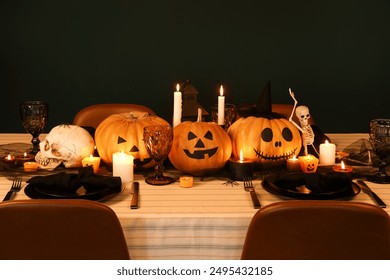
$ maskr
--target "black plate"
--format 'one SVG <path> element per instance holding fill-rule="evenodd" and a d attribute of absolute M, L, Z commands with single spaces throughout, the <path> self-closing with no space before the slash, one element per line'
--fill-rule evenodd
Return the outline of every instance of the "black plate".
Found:
<path fill-rule="evenodd" d="M 55 188 L 50 188 L 50 186 L 46 186 L 37 184 L 28 184 L 24 189 L 25 194 L 29 197 L 35 199 L 84 199 L 98 201 L 102 201 L 110 198 L 117 195 L 123 191 L 123 189 L 109 187 L 90 192 L 88 192 L 82 187 L 75 193 L 69 193 L 57 191 Z"/>
<path fill-rule="evenodd" d="M 280 177 L 276 175 L 273 175 L 266 178 L 262 181 L 262 185 L 265 190 L 269 192 L 274 194 L 292 198 L 301 199 L 322 200 L 339 199 L 352 197 L 360 193 L 360 188 L 356 183 L 351 182 L 351 188 L 344 188 L 339 191 L 329 192 L 314 193 L 309 190 L 303 185 L 299 187 L 290 189 L 283 188 L 274 183 Z"/>

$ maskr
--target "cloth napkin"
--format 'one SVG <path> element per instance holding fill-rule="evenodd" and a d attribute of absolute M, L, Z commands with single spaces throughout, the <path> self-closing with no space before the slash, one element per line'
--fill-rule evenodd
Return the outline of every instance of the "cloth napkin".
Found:
<path fill-rule="evenodd" d="M 351 188 L 352 178 L 348 174 L 335 172 L 330 172 L 326 174 L 314 173 L 295 173 L 283 175 L 279 178 L 274 181 L 274 184 L 280 188 L 292 190 L 298 188 L 296 187 L 304 186 L 312 192 L 310 193 L 320 193 L 337 192 L 341 192 Z"/>
<path fill-rule="evenodd" d="M 59 192 L 69 193 L 70 194 L 75 193 L 82 185 L 86 191 L 89 192 L 97 191 L 109 188 L 115 188 L 119 190 L 121 189 L 121 177 L 113 177 L 97 175 L 93 172 L 93 168 L 89 166 L 89 167 L 78 168 L 78 174 L 69 174 L 62 172 L 56 174 L 45 176 L 37 176 L 32 178 L 27 181 L 27 183 L 37 185 L 46 186 L 54 189 Z"/>

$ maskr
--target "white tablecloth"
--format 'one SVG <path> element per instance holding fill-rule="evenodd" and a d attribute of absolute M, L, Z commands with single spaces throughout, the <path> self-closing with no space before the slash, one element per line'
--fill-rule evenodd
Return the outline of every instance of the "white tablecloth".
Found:
<path fill-rule="evenodd" d="M 241 182 L 237 185 L 225 185 L 226 179 L 222 178 L 205 179 L 195 178 L 194 188 L 181 188 L 178 183 L 165 186 L 152 186 L 145 183 L 142 174 L 135 174 L 135 180 L 140 182 L 140 209 L 130 210 L 131 193 L 129 185 L 125 186 L 125 190 L 119 195 L 107 201 L 103 202 L 114 210 L 119 218 L 123 228 L 132 259 L 239 259 L 241 252 L 247 228 L 253 215 L 257 210 L 253 208 L 249 193 L 245 192 Z M 261 186 L 261 180 L 255 180 L 254 185 L 261 204 L 265 205 L 286 199 L 266 192 Z M 0 144 L 20 142 L 29 143 L 30 137 L 25 134 L 0 134 Z M 386 210 L 390 213 L 390 186 L 368 183 L 389 206 Z M 0 199 L 4 198 L 11 185 L 10 179 L 0 175 Z M 338 135 L 330 138 L 337 144 L 337 139 L 349 139 L 347 144 L 344 140 L 343 145 L 347 145 L 351 142 L 366 135 L 360 134 L 354 135 Z M 372 203 L 367 194 L 360 193 L 351 200 Z M 29 199 L 21 190 L 13 199 Z"/>

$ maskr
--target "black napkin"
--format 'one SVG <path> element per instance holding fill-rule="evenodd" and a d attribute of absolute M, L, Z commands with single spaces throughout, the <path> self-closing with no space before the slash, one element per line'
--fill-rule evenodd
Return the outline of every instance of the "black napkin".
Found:
<path fill-rule="evenodd" d="M 294 173 L 283 175 L 274 181 L 274 185 L 284 189 L 293 190 L 299 187 L 304 186 L 312 192 L 310 193 L 318 193 L 341 192 L 347 190 L 351 188 L 352 179 L 348 174 L 335 172 L 330 172 L 326 174 L 314 173 Z"/>
<path fill-rule="evenodd" d="M 46 176 L 38 176 L 31 178 L 26 182 L 30 184 L 43 186 L 52 188 L 59 192 L 70 194 L 76 193 L 82 185 L 87 192 L 92 192 L 101 190 L 109 188 L 115 188 L 119 190 L 121 189 L 121 177 L 112 177 L 97 175 L 93 172 L 93 168 L 90 166 L 87 167 L 79 168 L 78 170 L 79 174 L 68 174 L 64 172 Z"/>

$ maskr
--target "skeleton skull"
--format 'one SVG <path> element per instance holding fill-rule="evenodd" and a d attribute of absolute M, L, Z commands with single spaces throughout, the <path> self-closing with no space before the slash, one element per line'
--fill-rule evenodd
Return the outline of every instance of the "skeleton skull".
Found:
<path fill-rule="evenodd" d="M 91 135 L 84 128 L 74 125 L 60 125 L 53 128 L 47 135 L 45 140 L 40 143 L 40 149 L 35 158 L 41 169 L 53 169 L 63 163 L 66 168 L 80 167 L 83 158 L 94 153 L 94 141 Z"/>
<path fill-rule="evenodd" d="M 310 116 L 309 108 L 306 106 L 298 106 L 296 109 L 295 113 L 299 120 L 301 125 L 301 127 L 307 126 Z"/>

